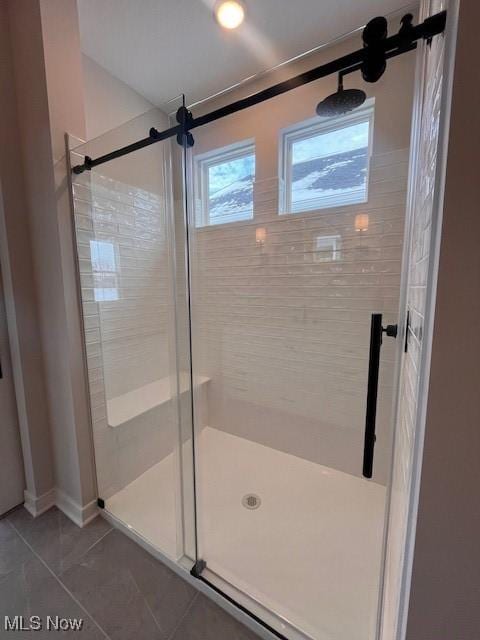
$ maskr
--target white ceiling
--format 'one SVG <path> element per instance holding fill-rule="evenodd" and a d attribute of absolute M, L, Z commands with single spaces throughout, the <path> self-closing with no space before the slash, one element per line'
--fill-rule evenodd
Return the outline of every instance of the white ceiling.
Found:
<path fill-rule="evenodd" d="M 357 28 L 376 15 L 384 15 L 405 5 L 408 0 L 245 0 L 247 10 L 245 23 L 235 31 L 223 31 L 213 19 L 213 6 L 216 0 L 78 0 L 82 46 L 84 53 L 153 103 L 159 105 L 184 92 L 189 103 L 205 98 L 249 76 L 260 72 Z"/>

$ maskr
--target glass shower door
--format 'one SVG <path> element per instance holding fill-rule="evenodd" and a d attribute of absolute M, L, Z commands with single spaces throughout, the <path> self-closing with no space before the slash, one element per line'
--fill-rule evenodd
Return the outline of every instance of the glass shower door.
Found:
<path fill-rule="evenodd" d="M 384 324 L 397 322 L 407 181 L 414 57 L 392 62 L 412 82 L 394 83 L 395 71 L 374 88 L 354 79 L 370 96 L 356 111 L 331 119 L 314 118 L 316 102 L 332 91 L 334 79 L 325 79 L 194 130 L 195 145 L 189 152 L 192 371 L 198 382 L 194 391 L 198 557 L 197 569 L 205 579 L 285 637 L 327 640 L 375 639 L 382 564 L 383 537 L 392 434 L 392 414 L 396 342 L 385 337 L 380 364 L 376 445 L 372 480 L 362 476 L 371 313 L 382 313 Z"/>
<path fill-rule="evenodd" d="M 175 561 L 194 555 L 192 434 L 187 330 L 188 321 L 185 315 L 186 281 L 180 258 L 184 239 L 178 235 L 184 213 L 183 149 L 173 140 L 166 140 L 72 176 L 72 194 L 85 343 L 99 504 L 117 522 L 131 531 L 165 556 Z M 155 109 L 87 143 L 77 146 L 71 153 L 71 166 L 81 164 L 86 155 L 95 158 L 145 137 L 152 126 L 161 131 L 170 125 L 168 114 L 182 104 L 175 101 L 160 109 Z"/>

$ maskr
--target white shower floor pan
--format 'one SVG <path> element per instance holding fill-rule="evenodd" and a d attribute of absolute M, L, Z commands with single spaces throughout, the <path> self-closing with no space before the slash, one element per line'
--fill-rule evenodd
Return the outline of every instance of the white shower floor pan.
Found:
<path fill-rule="evenodd" d="M 320 640 L 373 640 L 375 634 L 385 503 L 385 488 L 373 482 L 319 465 L 206 426 L 198 441 L 198 479 L 199 546 L 201 557 L 207 562 L 207 577 L 232 594 L 246 594 L 263 607 L 311 637 Z M 171 454 L 106 502 L 109 511 L 170 557 L 178 557 L 179 549 L 176 531 L 177 516 L 175 512 L 175 459 Z M 241 500 L 248 494 L 255 494 L 262 501 L 257 509 L 246 509 Z"/>

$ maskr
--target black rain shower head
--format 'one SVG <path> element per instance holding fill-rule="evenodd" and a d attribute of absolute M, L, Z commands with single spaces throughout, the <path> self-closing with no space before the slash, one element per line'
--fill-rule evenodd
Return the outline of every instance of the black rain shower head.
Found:
<path fill-rule="evenodd" d="M 324 117 L 331 117 L 343 115 L 360 106 L 365 102 L 367 96 L 363 90 L 357 89 L 343 89 L 342 75 L 339 75 L 338 91 L 330 95 L 323 100 L 317 105 L 316 110 L 317 115 Z"/>
<path fill-rule="evenodd" d="M 362 34 L 365 56 L 363 62 L 359 65 L 355 65 L 348 69 L 340 71 L 338 79 L 338 88 L 336 93 L 332 94 L 319 103 L 316 108 L 317 114 L 322 117 L 331 117 L 343 115 L 362 105 L 366 99 L 365 91 L 358 89 L 343 89 L 343 76 L 353 71 L 360 70 L 364 81 L 371 83 L 377 82 L 385 72 L 386 66 L 386 56 L 384 43 L 388 35 L 387 29 L 388 25 L 387 20 L 383 17 L 377 17 L 368 22 Z M 411 35 L 411 28 L 412 14 L 407 14 L 402 20 L 402 28 L 399 34 L 408 42 Z"/>

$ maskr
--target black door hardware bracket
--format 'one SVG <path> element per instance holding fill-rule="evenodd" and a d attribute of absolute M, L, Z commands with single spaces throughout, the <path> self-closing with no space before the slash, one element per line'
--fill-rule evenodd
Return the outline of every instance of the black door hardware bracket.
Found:
<path fill-rule="evenodd" d="M 396 338 L 398 333 L 398 325 L 392 325 L 382 326 L 382 314 L 374 313 L 371 317 L 370 345 L 366 410 L 365 427 L 363 461 L 363 477 L 372 479 L 373 471 L 374 450 L 376 438 L 376 421 L 378 388 L 381 347 L 383 332 L 389 337 Z"/>

